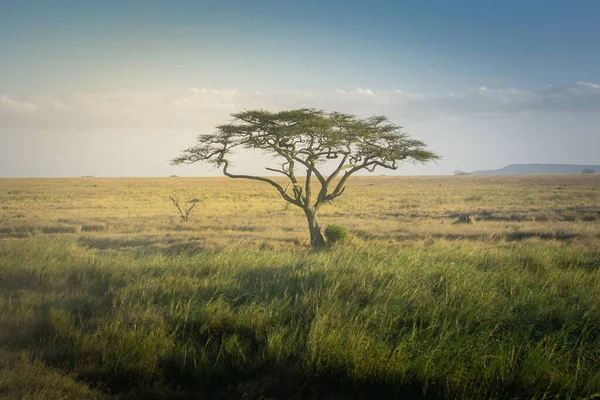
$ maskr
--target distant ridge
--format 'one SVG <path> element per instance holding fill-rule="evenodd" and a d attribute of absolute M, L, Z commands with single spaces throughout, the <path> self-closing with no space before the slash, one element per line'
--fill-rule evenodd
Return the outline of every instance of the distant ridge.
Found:
<path fill-rule="evenodd" d="M 496 170 L 484 170 L 469 172 L 473 175 L 507 175 L 530 174 L 569 174 L 582 173 L 583 170 L 588 168 L 593 169 L 596 173 L 600 173 L 600 165 L 588 165 L 566 164 L 512 164 Z"/>

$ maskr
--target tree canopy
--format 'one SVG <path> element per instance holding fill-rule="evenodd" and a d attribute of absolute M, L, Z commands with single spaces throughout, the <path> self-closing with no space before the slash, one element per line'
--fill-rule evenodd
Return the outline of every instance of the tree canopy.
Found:
<path fill-rule="evenodd" d="M 311 230 L 311 242 L 314 247 L 324 244 L 316 218 L 316 214 L 320 206 L 337 198 L 344 192 L 347 179 L 356 172 L 363 170 L 372 172 L 378 167 L 394 170 L 404 161 L 425 163 L 439 158 L 437 154 L 427 150 L 424 142 L 412 138 L 385 116 L 374 116 L 362 119 L 350 114 L 312 109 L 298 109 L 278 112 L 255 110 L 233 113 L 231 122 L 217 126 L 216 133 L 198 136 L 198 142 L 172 161 L 174 165 L 204 162 L 222 169 L 224 175 L 233 178 L 249 179 L 266 182 L 275 188 L 285 200 L 303 209 L 308 217 Z M 281 174 L 289 179 L 287 187 L 267 177 L 236 174 L 229 171 L 230 157 L 236 149 L 255 149 L 272 154 L 280 160 L 279 168 L 266 167 L 267 171 Z M 320 169 L 324 162 L 334 162 L 333 171 L 326 176 Z M 304 179 L 296 175 L 297 170 L 305 170 Z M 313 188 L 313 177 L 315 177 L 320 187 Z"/>

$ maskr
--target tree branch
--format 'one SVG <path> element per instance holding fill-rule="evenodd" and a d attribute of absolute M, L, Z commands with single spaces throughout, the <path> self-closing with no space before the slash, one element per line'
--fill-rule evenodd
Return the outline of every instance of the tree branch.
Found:
<path fill-rule="evenodd" d="M 300 158 L 294 155 L 293 160 L 294 160 L 305 166 L 306 168 L 311 170 L 317 177 L 321 184 L 324 184 L 326 181 L 322 174 L 316 169 L 314 165 L 312 165 L 307 161 Z"/>
<path fill-rule="evenodd" d="M 223 169 L 223 174 L 229 178 L 240 179 L 246 179 L 259 181 L 267 183 L 276 188 L 282 197 L 287 201 L 300 207 L 304 206 L 299 201 L 289 196 L 283 188 L 277 183 L 268 178 L 260 177 L 256 176 L 246 175 L 233 174 L 227 171 L 229 164 L 229 160 L 222 159 L 220 163 L 224 164 Z"/>
<path fill-rule="evenodd" d="M 373 173 L 375 166 L 380 166 L 387 169 L 396 169 L 395 161 L 392 165 L 385 164 L 379 161 L 374 161 L 367 158 L 363 163 L 359 165 L 354 167 L 345 173 L 344 174 L 332 192 L 324 197 L 324 201 L 330 201 L 341 195 L 345 189 L 345 184 L 348 178 L 353 174 L 358 171 L 362 169 L 366 169 Z M 374 167 L 371 169 L 369 168 Z"/>
<path fill-rule="evenodd" d="M 273 168 L 265 167 L 266 170 L 274 172 L 283 174 L 284 175 L 289 178 L 291 178 L 290 177 L 287 171 L 275 169 Z"/>

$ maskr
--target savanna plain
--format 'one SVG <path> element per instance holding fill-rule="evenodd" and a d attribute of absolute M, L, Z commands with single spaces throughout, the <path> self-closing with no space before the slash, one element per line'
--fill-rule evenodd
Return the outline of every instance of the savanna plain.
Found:
<path fill-rule="evenodd" d="M 269 398 L 278 399 L 397 398 L 542 399 L 600 398 L 600 175 L 539 176 L 356 177 L 350 180 L 345 194 L 321 211 L 321 225 L 342 224 L 350 234 L 347 240 L 314 253 L 309 247 L 306 219 L 300 209 L 287 205 L 268 184 L 223 178 L 97 179 L 0 179 L 0 397 L 14 399 L 140 399 Z M 184 200 L 199 199 L 187 222 L 180 219 L 168 196 Z"/>

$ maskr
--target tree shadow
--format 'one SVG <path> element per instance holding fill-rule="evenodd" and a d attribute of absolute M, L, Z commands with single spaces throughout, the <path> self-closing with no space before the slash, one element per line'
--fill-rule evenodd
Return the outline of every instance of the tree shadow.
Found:
<path fill-rule="evenodd" d="M 151 247 L 162 241 L 160 239 L 152 237 L 140 237 L 130 238 L 114 237 L 92 236 L 86 236 L 79 238 L 78 243 L 83 246 L 97 250 L 128 249 L 143 247 Z"/>
<path fill-rule="evenodd" d="M 600 219 L 600 207 L 596 206 L 573 206 L 559 209 L 535 209 L 537 208 L 525 209 L 493 210 L 477 210 L 462 212 L 454 212 L 448 213 L 440 218 L 449 219 L 454 219 L 459 218 L 465 215 L 473 216 L 474 220 L 481 221 L 518 222 L 535 221 L 541 222 L 551 220 L 558 221 L 583 221 L 592 222 Z"/>
<path fill-rule="evenodd" d="M 146 255 L 154 253 L 159 253 L 168 256 L 174 256 L 187 255 L 191 257 L 207 250 L 203 239 L 190 240 L 154 237 L 137 237 L 133 238 L 103 237 L 86 236 L 82 237 L 78 241 L 79 244 L 88 248 L 102 251 L 113 250 L 129 253 Z"/>
<path fill-rule="evenodd" d="M 575 233 L 570 233 L 561 231 L 554 233 L 543 232 L 527 231 L 515 231 L 505 235 L 504 238 L 509 241 L 520 241 L 532 238 L 536 238 L 544 240 L 570 241 L 576 238 L 583 238 L 587 236 Z"/>

